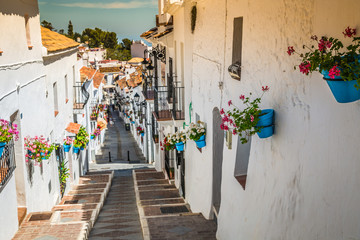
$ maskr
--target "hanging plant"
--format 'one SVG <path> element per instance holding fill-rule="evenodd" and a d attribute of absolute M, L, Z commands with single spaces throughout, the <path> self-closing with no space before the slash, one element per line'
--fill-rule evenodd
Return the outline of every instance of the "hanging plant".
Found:
<path fill-rule="evenodd" d="M 69 170 L 70 169 L 66 168 L 66 164 L 64 161 L 60 163 L 59 170 L 59 175 L 60 189 L 61 195 L 63 195 L 65 190 L 67 178 L 70 176 Z"/>
<path fill-rule="evenodd" d="M 195 29 L 196 24 L 197 14 L 197 9 L 196 5 L 192 7 L 191 14 L 191 30 L 193 34 Z"/>

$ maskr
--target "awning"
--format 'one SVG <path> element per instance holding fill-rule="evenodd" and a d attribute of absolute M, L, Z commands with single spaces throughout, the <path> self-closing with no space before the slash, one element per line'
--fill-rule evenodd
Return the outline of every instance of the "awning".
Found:
<path fill-rule="evenodd" d="M 70 133 L 76 134 L 78 133 L 81 126 L 81 125 L 76 123 L 70 122 L 65 130 Z"/>

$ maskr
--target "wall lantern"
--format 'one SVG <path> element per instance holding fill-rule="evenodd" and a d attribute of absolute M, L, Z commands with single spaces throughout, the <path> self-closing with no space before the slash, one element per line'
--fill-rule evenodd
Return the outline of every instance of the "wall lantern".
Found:
<path fill-rule="evenodd" d="M 140 97 L 138 93 L 137 92 L 134 96 L 135 102 L 138 103 L 140 99 Z"/>
<path fill-rule="evenodd" d="M 144 60 L 141 62 L 143 71 L 146 71 L 146 69 L 149 63 L 146 59 L 145 57 Z"/>
<path fill-rule="evenodd" d="M 230 75 L 233 79 L 240 80 L 241 78 L 241 66 L 239 62 L 237 62 L 229 66 L 228 71 Z"/>

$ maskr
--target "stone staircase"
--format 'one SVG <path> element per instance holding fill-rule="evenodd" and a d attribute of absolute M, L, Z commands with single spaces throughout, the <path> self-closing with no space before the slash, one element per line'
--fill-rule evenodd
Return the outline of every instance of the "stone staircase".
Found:
<path fill-rule="evenodd" d="M 78 186 L 76 185 L 64 196 L 59 204 L 53 207 L 51 211 L 45 212 L 37 212 L 29 213 L 25 218 L 13 239 L 70 239 L 87 239 L 91 229 L 95 222 L 103 205 L 110 188 L 114 173 L 109 171 L 107 172 L 96 172 L 88 173 L 86 176 L 80 177 Z"/>
<path fill-rule="evenodd" d="M 142 226 L 144 239 L 216 239 L 216 225 L 213 221 L 207 220 L 203 217 L 201 213 L 193 213 L 190 208 L 190 207 L 180 195 L 178 189 L 172 183 L 167 180 L 162 172 L 158 172 L 154 169 L 143 169 L 141 170 L 134 170 L 133 175 L 136 195 L 139 213 Z"/>

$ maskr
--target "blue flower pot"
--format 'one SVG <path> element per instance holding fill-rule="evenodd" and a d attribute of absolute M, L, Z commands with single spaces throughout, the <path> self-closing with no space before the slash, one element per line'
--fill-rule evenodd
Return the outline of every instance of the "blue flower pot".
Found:
<path fill-rule="evenodd" d="M 40 153 L 42 161 L 43 160 L 47 160 L 47 155 L 44 154 L 46 153 Z"/>
<path fill-rule="evenodd" d="M 140 133 L 141 136 L 144 137 L 144 133 Z"/>
<path fill-rule="evenodd" d="M 80 150 L 84 150 L 84 147 L 80 147 Z"/>
<path fill-rule="evenodd" d="M 324 78 L 329 86 L 331 91 L 337 102 L 342 103 L 348 103 L 356 101 L 360 99 L 360 91 L 356 89 L 355 85 L 357 82 L 356 80 L 348 81 L 344 81 L 340 79 L 328 79 Z"/>
<path fill-rule="evenodd" d="M 266 138 L 271 137 L 274 133 L 274 110 L 272 109 L 266 109 L 262 110 L 260 116 L 259 115 L 259 120 L 256 126 L 259 127 L 264 127 L 256 134 L 260 137 L 258 138 Z"/>
<path fill-rule="evenodd" d="M 6 146 L 6 142 L 0 142 L 0 158 L 2 156 L 5 146 Z"/>
<path fill-rule="evenodd" d="M 94 139 L 96 137 L 92 135 L 91 134 L 90 139 Z"/>
<path fill-rule="evenodd" d="M 337 102 L 342 103 L 347 103 L 356 101 L 360 99 L 360 91 L 356 89 L 355 85 L 357 82 L 356 80 L 348 81 L 346 81 L 342 80 L 341 76 L 334 76 L 334 79 L 330 78 L 329 73 L 328 71 L 322 69 L 321 73 L 326 81 Z M 360 61 L 360 56 L 356 56 L 359 60 L 357 61 Z M 340 68 L 337 69 L 341 70 Z"/>
<path fill-rule="evenodd" d="M 201 136 L 199 140 L 195 141 L 198 148 L 202 148 L 206 146 L 205 135 Z"/>
<path fill-rule="evenodd" d="M 184 151 L 184 143 L 182 142 L 174 144 L 176 145 L 176 147 L 177 151 L 182 152 L 180 151 Z"/>
<path fill-rule="evenodd" d="M 73 147 L 73 153 L 79 153 L 80 148 L 76 147 Z"/>
<path fill-rule="evenodd" d="M 64 148 L 64 152 L 69 152 L 71 147 L 71 145 L 65 145 L 64 143 L 63 148 Z"/>
<path fill-rule="evenodd" d="M 135 124 L 135 121 L 130 122 L 133 124 Z"/>

